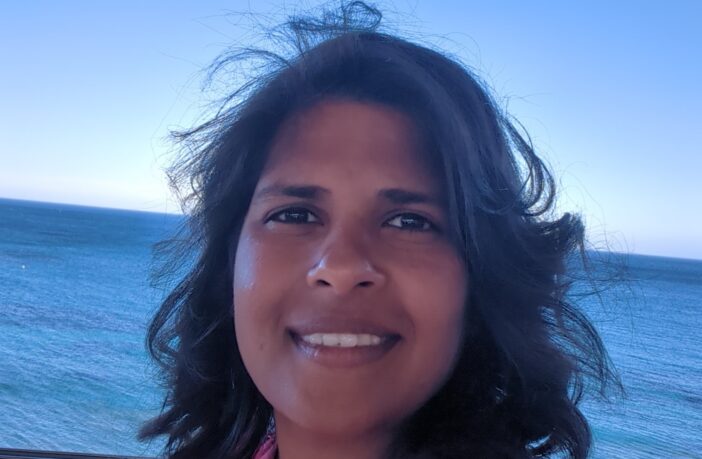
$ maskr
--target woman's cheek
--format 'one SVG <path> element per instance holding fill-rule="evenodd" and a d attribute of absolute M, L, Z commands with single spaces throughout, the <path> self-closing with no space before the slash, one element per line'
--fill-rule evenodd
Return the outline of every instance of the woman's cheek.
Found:
<path fill-rule="evenodd" d="M 267 282 L 270 283 L 270 287 L 275 285 L 273 279 L 279 279 L 281 274 L 285 272 L 285 268 L 288 263 L 287 257 L 290 253 L 290 244 L 281 244 L 280 238 L 266 229 L 265 225 L 259 225 L 255 222 L 250 222 L 244 228 L 239 239 L 234 264 L 234 277 L 233 281 L 235 292 L 254 292 Z"/>
<path fill-rule="evenodd" d="M 281 244 L 280 239 L 261 231 L 246 231 L 241 234 L 234 262 L 233 285 L 233 304 L 235 316 L 235 320 L 245 322 L 251 327 L 256 327 L 263 333 L 266 326 L 273 327 L 283 311 L 277 310 L 283 302 L 295 272 L 295 259 L 300 259 L 301 253 L 289 244 Z"/>
<path fill-rule="evenodd" d="M 423 261 L 414 264 L 415 269 L 404 273 L 406 277 L 402 285 L 404 303 L 413 309 L 410 313 L 419 332 L 423 335 L 440 350 L 449 351 L 460 346 L 462 328 L 468 293 L 468 281 L 466 271 L 460 258 L 451 250 L 445 248 L 437 247 L 431 257 L 424 257 Z"/>

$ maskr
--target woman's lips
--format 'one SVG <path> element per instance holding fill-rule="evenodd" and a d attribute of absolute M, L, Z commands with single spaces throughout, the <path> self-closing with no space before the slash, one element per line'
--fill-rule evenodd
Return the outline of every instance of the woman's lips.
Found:
<path fill-rule="evenodd" d="M 396 344 L 400 341 L 401 337 L 395 334 L 386 334 L 378 335 L 370 333 L 353 333 L 319 332 L 311 334 L 301 335 L 294 331 L 290 330 L 289 335 L 295 347 L 303 357 L 323 366 L 334 368 L 348 368 L 368 364 L 380 359 L 392 350 Z"/>

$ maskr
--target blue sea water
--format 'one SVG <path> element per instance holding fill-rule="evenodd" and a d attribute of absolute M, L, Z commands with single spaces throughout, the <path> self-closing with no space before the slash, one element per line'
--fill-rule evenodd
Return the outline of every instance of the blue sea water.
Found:
<path fill-rule="evenodd" d="M 0 447 L 63 450 L 113 454 L 156 455 L 162 444 L 141 444 L 134 438 L 139 424 L 159 411 L 161 395 L 143 345 L 147 321 L 164 293 L 149 286 L 153 244 L 169 235 L 177 227 L 179 216 L 0 199 Z M 630 281 L 615 285 L 597 297 L 583 299 L 583 306 L 597 326 L 622 377 L 628 396 L 607 402 L 587 399 L 583 407 L 593 426 L 595 437 L 594 458 L 702 458 L 702 261 L 630 255 L 624 261 Z"/>

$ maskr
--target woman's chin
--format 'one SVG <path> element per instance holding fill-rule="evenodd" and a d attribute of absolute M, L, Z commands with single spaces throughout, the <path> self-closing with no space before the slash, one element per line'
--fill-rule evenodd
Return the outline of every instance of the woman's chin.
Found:
<path fill-rule="evenodd" d="M 280 422 L 289 423 L 291 428 L 301 429 L 311 434 L 330 438 L 347 439 L 380 435 L 385 431 L 391 432 L 393 423 L 385 420 L 378 419 L 363 413 L 335 412 L 320 412 L 304 414 L 290 418 L 276 413 L 275 418 L 277 428 L 281 427 Z"/>

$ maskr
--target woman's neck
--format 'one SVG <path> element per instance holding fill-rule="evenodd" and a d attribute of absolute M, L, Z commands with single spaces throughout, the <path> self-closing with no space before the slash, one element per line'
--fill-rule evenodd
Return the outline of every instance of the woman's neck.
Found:
<path fill-rule="evenodd" d="M 385 459 L 393 434 L 387 431 L 355 435 L 338 435 L 322 434 L 305 429 L 287 420 L 276 417 L 276 436 L 278 448 L 277 459 Z"/>

